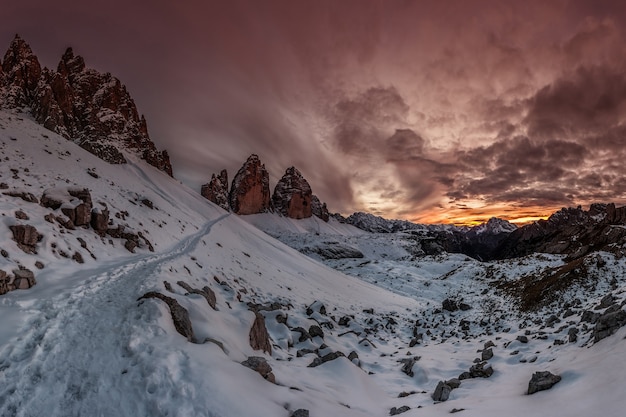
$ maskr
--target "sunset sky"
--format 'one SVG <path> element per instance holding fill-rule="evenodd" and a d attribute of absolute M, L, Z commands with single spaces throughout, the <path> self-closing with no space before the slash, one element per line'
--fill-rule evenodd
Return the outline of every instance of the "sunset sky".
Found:
<path fill-rule="evenodd" d="M 0 49 L 5 50 L 17 32 L 30 44 L 43 65 L 54 68 L 68 45 L 93 68 L 112 73 L 124 82 L 147 121 L 152 140 L 171 154 L 175 177 L 197 189 L 215 172 L 227 167 L 230 179 L 250 153 L 257 153 L 270 172 L 272 187 L 288 166 L 295 165 L 310 182 L 314 192 L 335 212 L 366 211 L 386 217 L 431 223 L 471 223 L 495 216 L 524 222 L 563 207 L 596 202 L 626 203 L 626 1 L 523 1 L 299 0 L 229 1 L 25 0 L 2 4 L 0 15 Z"/>

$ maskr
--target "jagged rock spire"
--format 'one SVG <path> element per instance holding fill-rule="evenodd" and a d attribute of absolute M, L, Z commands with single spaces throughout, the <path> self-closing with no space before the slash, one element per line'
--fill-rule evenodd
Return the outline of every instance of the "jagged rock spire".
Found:
<path fill-rule="evenodd" d="M 77 142 L 85 149 L 110 163 L 126 163 L 122 150 L 132 152 L 150 164 L 172 176 L 172 168 L 167 151 L 159 151 L 149 137 L 145 118 L 139 116 L 134 101 L 123 84 L 109 73 L 104 74 L 86 67 L 83 57 L 74 54 L 73 48 L 67 48 L 60 61 L 56 71 L 41 68 L 38 60 L 27 43 L 17 34 L 3 58 L 0 76 L 0 87 L 4 87 L 0 100 L 0 105 L 10 108 L 29 107 L 36 121 L 49 129 Z"/>
<path fill-rule="evenodd" d="M 285 216 L 297 219 L 301 219 L 311 217 L 312 213 L 312 191 L 308 182 L 294 166 L 288 168 L 283 176 L 278 182 L 275 188 L 272 200 L 273 205 L 275 209 Z"/>
<path fill-rule="evenodd" d="M 270 211 L 270 201 L 269 174 L 265 167 L 261 162 L 258 156 L 253 154 L 247 160 L 235 176 L 233 180 L 229 197 L 230 206 L 233 212 L 237 214 L 254 214 Z"/>
<path fill-rule="evenodd" d="M 202 185 L 201 190 L 201 195 L 221 207 L 226 210 L 230 209 L 228 198 L 228 179 L 227 172 L 224 168 L 217 177 L 214 173 L 209 183 Z"/>

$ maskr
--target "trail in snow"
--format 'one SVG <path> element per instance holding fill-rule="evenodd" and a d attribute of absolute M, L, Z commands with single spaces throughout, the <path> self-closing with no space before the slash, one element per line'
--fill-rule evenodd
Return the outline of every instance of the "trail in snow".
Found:
<path fill-rule="evenodd" d="M 78 271 L 84 282 L 76 287 L 63 292 L 52 299 L 42 300 L 31 308 L 40 311 L 27 324 L 20 335 L 0 353 L 0 415 L 4 416 L 149 415 L 159 411 L 151 408 L 150 396 L 157 389 L 150 383 L 150 374 L 157 371 L 145 363 L 139 363 L 133 344 L 133 333 L 136 326 L 145 326 L 146 317 L 142 317 L 136 301 L 151 276 L 160 272 L 162 265 L 193 250 L 203 236 L 209 233 L 212 226 L 228 216 L 227 214 L 207 223 L 199 232 L 184 239 L 167 251 L 138 258 L 132 258 L 110 266 Z M 136 397 L 145 398 L 142 402 L 128 400 Z M 182 353 L 177 360 L 184 361 L 186 356 Z M 178 363 L 177 367 L 184 368 L 186 363 Z M 104 404 L 103 398 L 110 399 Z M 156 325 L 155 331 L 161 331 Z"/>

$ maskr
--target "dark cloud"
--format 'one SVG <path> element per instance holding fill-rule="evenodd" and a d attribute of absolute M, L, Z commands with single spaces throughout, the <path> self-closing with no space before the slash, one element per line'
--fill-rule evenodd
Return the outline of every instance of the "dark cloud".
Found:
<path fill-rule="evenodd" d="M 176 176 L 195 188 L 223 167 L 234 173 L 250 153 L 258 153 L 276 181 L 288 166 L 296 165 L 331 209 L 346 213 L 367 208 L 389 217 L 437 220 L 428 212 L 444 213 L 439 220 L 450 220 L 463 211 L 475 216 L 496 215 L 495 209 L 512 216 L 511 207 L 524 217 L 558 205 L 585 203 L 598 198 L 626 203 L 626 181 L 621 173 L 626 151 L 623 145 L 626 132 L 626 5 L 618 1 L 561 0 L 540 2 L 390 0 L 250 1 L 154 1 L 149 5 L 118 0 L 108 2 L 31 0 L 4 4 L 0 18 L 0 37 L 7 46 L 16 31 L 26 38 L 46 66 L 55 67 L 66 46 L 85 56 L 87 64 L 120 77 L 147 118 L 152 138 L 172 156 Z"/>

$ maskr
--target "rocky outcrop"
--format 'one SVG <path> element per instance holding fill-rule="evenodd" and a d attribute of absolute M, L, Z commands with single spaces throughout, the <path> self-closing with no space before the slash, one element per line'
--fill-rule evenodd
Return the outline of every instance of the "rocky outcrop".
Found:
<path fill-rule="evenodd" d="M 28 289 L 34 286 L 36 282 L 34 274 L 31 270 L 25 268 L 21 268 L 13 271 L 14 276 L 13 283 L 13 287 L 16 289 Z"/>
<path fill-rule="evenodd" d="M 312 195 L 311 200 L 311 206 L 312 214 L 326 222 L 329 222 L 330 214 L 327 207 L 326 203 L 322 203 L 316 195 Z"/>
<path fill-rule="evenodd" d="M 56 210 L 60 208 L 61 212 L 67 216 L 73 226 L 77 227 L 90 225 L 92 218 L 92 199 L 89 190 L 85 188 L 67 187 L 69 188 L 53 188 L 45 190 L 40 203 L 44 207 Z"/>
<path fill-rule="evenodd" d="M 278 182 L 274 190 L 272 201 L 275 210 L 290 218 L 299 219 L 308 218 L 312 216 L 312 191 L 308 182 L 295 167 L 289 167 L 286 171 L 282 178 Z"/>
<path fill-rule="evenodd" d="M 173 298 L 169 297 L 157 292 L 152 291 L 145 294 L 137 300 L 139 301 L 143 299 L 154 298 L 160 299 L 168 305 L 175 328 L 177 332 L 187 338 L 187 340 L 193 343 L 196 341 L 193 330 L 188 311 L 178 303 L 178 301 Z"/>
<path fill-rule="evenodd" d="M 234 213 L 243 215 L 250 214 L 255 214 L 270 211 L 270 205 L 269 173 L 261 162 L 258 156 L 253 154 L 247 160 L 242 167 L 237 173 L 233 180 L 229 196 L 230 207 Z"/>
<path fill-rule="evenodd" d="M 29 107 L 36 121 L 48 129 L 76 142 L 83 148 L 110 163 L 117 164 L 127 162 L 122 151 L 130 152 L 171 176 L 173 172 L 167 151 L 160 152 L 149 138 L 145 118 L 139 115 L 133 100 L 123 84 L 109 73 L 103 74 L 95 70 L 87 68 L 82 57 L 75 56 L 72 49 L 68 48 L 62 57 L 56 71 L 41 67 L 37 58 L 24 40 L 16 36 L 4 57 L 0 79 L 0 90 L 4 89 L 0 103 L 7 108 Z"/>
<path fill-rule="evenodd" d="M 108 228 L 109 216 L 109 212 L 107 208 L 101 209 L 98 207 L 92 209 L 91 214 L 90 224 L 94 231 L 103 237 Z"/>
<path fill-rule="evenodd" d="M 599 317 L 597 319 L 593 332 L 594 342 L 598 342 L 603 339 L 615 333 L 620 328 L 626 324 L 626 311 L 619 309 L 616 311 L 608 311 Z"/>
<path fill-rule="evenodd" d="M 222 208 L 228 211 L 230 209 L 228 195 L 228 179 L 227 172 L 224 168 L 217 177 L 214 173 L 209 183 L 202 185 L 201 190 L 201 195 Z"/>
<path fill-rule="evenodd" d="M 261 350 L 271 355 L 272 349 L 269 336 L 267 329 L 265 325 L 265 320 L 263 316 L 259 313 L 255 311 L 255 320 L 250 331 L 249 336 L 250 346 L 255 350 Z"/>

